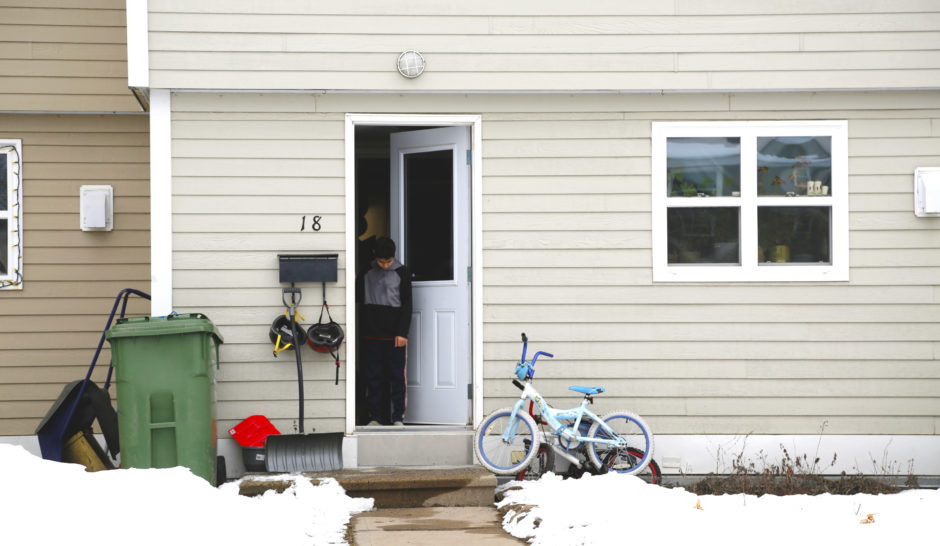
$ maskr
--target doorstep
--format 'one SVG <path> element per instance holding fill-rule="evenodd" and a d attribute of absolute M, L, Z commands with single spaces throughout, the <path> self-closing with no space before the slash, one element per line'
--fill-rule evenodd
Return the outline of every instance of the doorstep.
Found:
<path fill-rule="evenodd" d="M 325 477 L 335 478 L 351 497 L 374 498 L 376 508 L 448 507 L 489 506 L 493 504 L 497 481 L 496 476 L 480 466 L 464 466 L 392 467 L 362 467 L 329 472 L 305 472 L 301 474 L 315 484 Z M 240 494 L 247 496 L 258 496 L 269 490 L 282 492 L 291 486 L 289 481 L 277 479 L 280 475 L 260 473 L 249 473 L 244 476 L 240 484 Z"/>
<path fill-rule="evenodd" d="M 447 466 L 451 467 L 470 466 L 474 464 L 472 445 L 473 428 L 465 426 L 424 425 L 407 425 L 403 426 L 373 426 L 357 427 L 355 434 L 356 441 L 357 465 L 367 467 L 391 467 L 395 466 L 408 467 L 419 466 L 426 467 Z"/>

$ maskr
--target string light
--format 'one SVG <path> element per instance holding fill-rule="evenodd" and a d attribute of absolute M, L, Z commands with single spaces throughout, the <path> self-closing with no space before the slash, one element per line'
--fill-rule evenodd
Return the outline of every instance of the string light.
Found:
<path fill-rule="evenodd" d="M 17 249 L 16 256 L 16 263 L 12 265 L 13 278 L 11 279 L 0 281 L 0 289 L 16 287 L 22 285 L 22 276 L 21 272 L 23 260 L 20 235 L 22 230 L 20 208 L 21 208 L 20 193 L 21 180 L 19 167 L 20 163 L 20 157 L 18 147 L 11 145 L 0 146 L 0 153 L 11 153 L 15 155 L 15 160 L 10 163 L 13 165 L 12 174 L 14 178 L 12 192 L 14 199 L 8 205 L 14 229 L 10 230 L 10 233 L 14 234 L 14 239 L 8 247 Z M 8 185 L 11 181 L 8 176 Z"/>

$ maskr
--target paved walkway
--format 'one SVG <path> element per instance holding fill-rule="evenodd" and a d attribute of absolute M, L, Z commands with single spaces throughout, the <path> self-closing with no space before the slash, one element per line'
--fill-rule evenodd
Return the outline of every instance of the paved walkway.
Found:
<path fill-rule="evenodd" d="M 434 507 L 383 509 L 358 514 L 352 518 L 350 526 L 354 546 L 438 545 L 450 545 L 471 544 L 516 546 L 526 543 L 503 531 L 497 511 L 490 507 Z"/>

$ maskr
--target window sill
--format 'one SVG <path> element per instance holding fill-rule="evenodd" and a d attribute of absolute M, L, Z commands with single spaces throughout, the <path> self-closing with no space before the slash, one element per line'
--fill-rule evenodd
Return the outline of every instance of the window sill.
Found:
<path fill-rule="evenodd" d="M 802 265 L 794 263 L 768 264 L 745 267 L 737 265 L 667 265 L 654 268 L 653 282 L 698 283 L 758 282 L 849 282 L 849 272 L 847 266 L 819 265 Z"/>

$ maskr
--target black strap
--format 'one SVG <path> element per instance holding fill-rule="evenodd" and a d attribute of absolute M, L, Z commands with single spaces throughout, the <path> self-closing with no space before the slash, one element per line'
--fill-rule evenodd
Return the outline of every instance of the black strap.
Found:
<path fill-rule="evenodd" d="M 331 349 L 329 353 L 335 362 L 336 369 L 335 380 L 334 384 L 338 386 L 339 372 L 340 366 L 339 351 L 337 347 L 336 353 Z"/>
<path fill-rule="evenodd" d="M 325 299 L 321 307 L 320 313 L 317 324 L 323 324 L 322 317 L 324 309 L 326 310 L 329 321 L 331 323 L 336 322 L 332 318 L 327 301 Z"/>
<path fill-rule="evenodd" d="M 323 304 L 322 302 L 320 313 L 317 324 L 323 324 L 322 317 L 324 309 L 326 309 L 327 315 L 330 323 L 336 323 L 332 318 L 326 298 L 325 289 L 325 283 L 323 283 Z M 330 356 L 334 359 L 336 367 L 335 381 L 334 384 L 338 386 L 340 364 L 340 360 L 338 354 L 338 347 L 336 353 L 330 348 Z"/>

